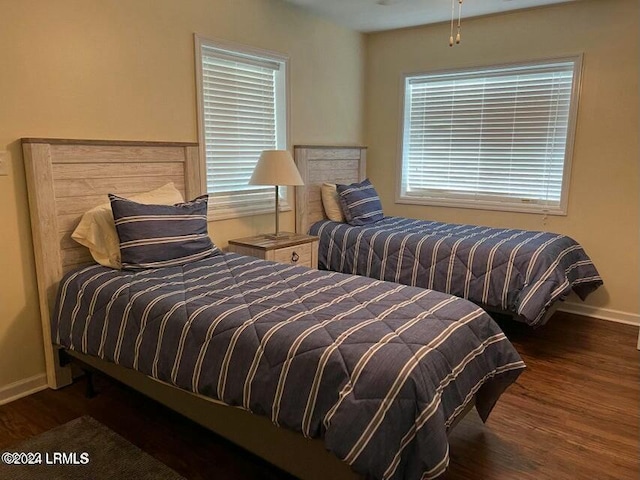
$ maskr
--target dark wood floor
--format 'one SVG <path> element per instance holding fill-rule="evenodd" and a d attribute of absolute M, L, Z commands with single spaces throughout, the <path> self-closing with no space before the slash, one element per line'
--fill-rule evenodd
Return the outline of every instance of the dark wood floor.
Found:
<path fill-rule="evenodd" d="M 485 426 L 474 413 L 463 420 L 451 434 L 451 464 L 444 480 L 609 479 L 639 479 L 639 459 L 640 355 L 635 348 L 638 328 L 559 313 L 546 326 L 537 330 L 512 322 L 502 323 L 503 327 L 529 367 L 501 398 Z M 85 398 L 83 380 L 57 392 L 48 390 L 0 407 L 0 450 L 82 415 L 89 414 L 184 476 L 191 479 L 264 479 L 287 478 L 285 474 L 200 427 L 144 397 L 107 379 L 98 379 L 99 395 L 91 400 Z"/>

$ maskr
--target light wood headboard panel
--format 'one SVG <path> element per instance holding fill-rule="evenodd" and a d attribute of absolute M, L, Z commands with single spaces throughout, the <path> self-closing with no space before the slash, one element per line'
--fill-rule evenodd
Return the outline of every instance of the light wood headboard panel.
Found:
<path fill-rule="evenodd" d="M 326 218 L 321 199 L 321 183 L 337 183 L 348 184 L 361 181 L 366 178 L 366 147 L 355 146 L 349 147 L 323 146 L 294 146 L 294 158 L 305 185 L 296 188 L 296 232 L 301 233 L 307 233 L 312 224 Z"/>
<path fill-rule="evenodd" d="M 60 367 L 56 348 L 51 340 L 50 319 L 59 282 L 65 272 L 92 261 L 87 249 L 75 243 L 70 236 L 85 211 L 108 201 L 108 192 L 123 195 L 142 193 L 172 181 L 187 199 L 199 195 L 202 185 L 198 160 L 198 145 L 194 143 L 177 143 L 23 138 L 22 142 L 28 191 L 44 342 L 48 384 L 52 388 L 59 388 L 71 382 L 70 369 Z"/>

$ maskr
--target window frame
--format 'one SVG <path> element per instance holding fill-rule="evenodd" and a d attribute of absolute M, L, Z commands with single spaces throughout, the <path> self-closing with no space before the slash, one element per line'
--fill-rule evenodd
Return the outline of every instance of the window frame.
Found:
<path fill-rule="evenodd" d="M 582 85 L 583 53 L 558 57 L 545 58 L 522 62 L 517 62 L 489 65 L 477 65 L 470 67 L 401 73 L 398 145 L 396 168 L 396 182 L 395 203 L 432 206 L 528 213 L 563 216 L 568 215 L 568 206 L 571 172 L 576 132 L 580 93 Z M 555 62 L 575 62 L 570 103 L 561 192 L 559 205 L 548 206 L 543 203 L 508 203 L 498 199 L 492 201 L 488 195 L 486 199 L 468 198 L 455 198 L 455 194 L 451 196 L 409 196 L 403 193 L 404 148 L 405 138 L 405 123 L 407 104 L 407 87 L 409 79 L 421 76 L 477 72 L 481 70 L 521 67 L 533 67 Z"/>
<path fill-rule="evenodd" d="M 209 193 L 207 187 L 207 173 L 206 148 L 204 126 L 204 117 L 205 113 L 203 89 L 202 48 L 207 47 L 224 50 L 241 55 L 252 56 L 279 63 L 283 66 L 284 84 L 278 89 L 283 98 L 281 99 L 284 104 L 281 114 L 281 119 L 286 124 L 282 133 L 282 146 L 277 146 L 290 151 L 290 57 L 281 53 L 258 48 L 230 41 L 202 36 L 196 33 L 194 37 L 194 49 L 196 80 L 197 126 L 198 131 L 199 151 L 200 189 L 203 194 Z M 226 211 L 216 211 L 215 204 L 210 196 L 208 215 L 208 221 L 224 220 L 272 213 L 276 205 L 256 205 L 253 209 L 240 212 Z M 285 186 L 279 186 L 280 195 L 279 212 L 292 211 L 293 200 L 289 198 L 293 190 Z M 275 187 L 266 187 L 274 189 L 275 196 Z"/>

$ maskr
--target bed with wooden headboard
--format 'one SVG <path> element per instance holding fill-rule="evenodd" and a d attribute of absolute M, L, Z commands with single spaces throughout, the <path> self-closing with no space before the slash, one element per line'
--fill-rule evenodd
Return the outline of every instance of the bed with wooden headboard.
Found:
<path fill-rule="evenodd" d="M 93 263 L 88 252 L 73 242 L 70 235 L 86 210 L 107 202 L 107 192 L 124 195 L 142 193 L 171 182 L 188 198 L 196 197 L 205 190 L 200 172 L 199 147 L 192 143 L 129 142 L 37 139 L 22 139 L 28 188 L 48 382 L 51 388 L 60 388 L 72 382 L 71 368 L 62 360 L 70 359 L 85 368 L 98 369 L 166 405 L 296 476 L 307 479 L 353 479 L 358 477 L 350 468 L 327 450 L 322 439 L 310 440 L 291 430 L 276 427 L 269 418 L 252 414 L 240 408 L 233 408 L 213 399 L 153 379 L 140 372 L 77 351 L 72 342 L 59 341 L 70 348 L 64 351 L 54 343 L 50 324 L 57 290 L 65 272 L 74 271 L 65 282 L 67 295 L 62 295 L 59 319 L 67 321 L 68 330 L 89 332 L 87 328 L 74 329 L 75 313 L 83 301 L 86 306 L 85 287 L 89 281 L 99 289 L 113 287 L 107 275 L 128 277 L 134 274 L 92 265 L 77 270 L 78 265 Z M 394 334 L 398 341 L 389 341 L 388 326 L 377 325 L 367 335 L 375 334 L 369 342 L 368 356 L 358 356 L 363 338 L 354 336 L 355 353 L 348 349 L 341 353 L 342 360 L 327 378 L 338 378 L 336 385 L 317 382 L 323 375 L 295 376 L 299 384 L 290 389 L 292 399 L 299 400 L 298 394 L 308 383 L 310 392 L 321 385 L 328 392 L 336 395 L 350 379 L 350 370 L 343 367 L 347 358 L 355 365 L 362 365 L 362 377 L 370 377 L 367 387 L 387 382 L 390 389 L 367 399 L 379 404 L 378 414 L 370 422 L 365 416 L 371 409 L 340 411 L 343 424 L 341 431 L 348 435 L 355 431 L 363 431 L 359 445 L 363 447 L 373 438 L 378 442 L 364 462 L 395 454 L 388 468 L 396 468 L 401 462 L 413 464 L 413 470 L 421 469 L 424 455 L 435 453 L 433 461 L 435 468 L 445 468 L 448 451 L 446 435 L 465 414 L 475 406 L 484 420 L 505 387 L 516 379 L 524 365 L 508 341 L 483 312 L 462 300 L 451 297 L 444 300 L 426 291 L 416 291 L 403 297 L 400 308 L 393 302 L 379 315 L 386 321 L 397 321 L 403 324 Z M 326 286 L 313 285 L 313 301 L 321 306 L 334 305 L 335 298 L 328 292 L 317 298 L 315 293 L 336 287 L 340 288 L 346 314 L 353 312 L 358 323 L 356 328 L 348 321 L 336 321 L 351 318 L 338 314 L 329 320 L 348 333 L 338 335 L 342 344 L 352 333 L 379 321 L 371 302 L 387 304 L 391 295 L 408 288 L 348 275 L 336 284 L 334 275 L 303 269 L 292 274 L 291 278 L 310 275 L 301 285 L 324 281 Z M 307 181 L 307 189 L 300 192 L 299 201 L 309 200 L 310 207 L 301 212 L 308 223 L 323 217 L 323 212 L 318 192 L 320 183 L 326 180 L 349 182 L 363 178 L 365 170 L 365 149 L 360 147 L 340 147 L 330 148 L 299 147 L 296 151 L 303 176 Z M 429 394 L 429 386 L 439 381 L 456 407 L 447 413 L 442 409 L 441 394 L 434 394 L 420 427 L 425 439 L 435 442 L 416 456 L 409 452 L 407 459 L 400 455 L 406 444 L 398 451 L 380 448 L 391 441 L 398 445 L 411 433 L 422 415 L 419 410 L 403 408 L 405 397 L 399 397 L 401 402 L 394 401 L 403 383 L 398 381 L 397 371 L 412 378 L 406 382 L 412 392 L 423 391 L 421 398 Z M 435 377 L 422 383 L 424 372 L 411 376 L 421 358 L 405 347 L 401 336 L 408 327 L 412 329 L 409 337 L 413 342 L 417 337 L 423 345 L 419 350 L 423 356 L 435 351 L 443 368 L 433 368 L 428 372 Z M 300 346 L 316 330 L 323 342 L 315 342 L 321 347 L 301 352 L 308 365 L 308 352 L 332 352 L 322 358 L 329 358 L 337 344 L 321 330 L 326 325 L 324 321 L 315 324 L 296 337 Z M 378 378 L 378 363 L 375 368 L 366 365 L 383 345 L 406 356 L 406 363 L 398 362 Z M 228 257 L 215 255 L 203 260 L 212 270 L 229 262 L 238 262 L 244 272 L 252 271 L 250 265 L 261 261 L 232 254 Z M 93 320 L 104 336 L 104 327 L 128 321 L 128 313 L 118 316 L 97 318 L 108 309 L 92 308 L 83 318 Z M 445 368 L 462 358 L 465 362 L 475 358 L 476 353 L 486 356 L 486 372 L 461 368 L 443 376 Z M 279 317 L 273 317 L 278 329 L 299 326 L 284 313 Z M 478 321 L 488 337 L 484 340 L 462 326 Z M 211 324 L 235 310 L 221 306 L 210 313 Z M 289 291 L 277 282 L 273 293 L 259 299 L 272 297 L 273 305 L 278 305 L 280 295 Z M 279 276 L 286 266 L 264 262 L 262 267 Z M 223 269 L 224 278 L 230 285 L 236 285 L 237 276 L 229 269 Z M 421 322 L 428 315 L 456 320 L 452 322 Z M 360 285 L 350 294 L 342 294 L 346 282 L 354 282 Z M 219 294 L 225 301 L 235 297 L 214 288 L 203 292 Z M 233 321 L 243 325 L 250 323 L 240 312 Z M 162 339 L 148 337 L 155 347 L 163 347 Z M 289 355 L 293 349 L 286 341 L 281 351 Z M 349 452 L 355 452 L 360 446 L 345 442 Z M 362 322 L 358 312 L 368 312 L 370 319 Z M 184 282 L 169 282 L 183 292 Z M 189 323 L 188 317 L 180 317 L 177 324 L 184 325 Z M 459 351 L 461 345 L 468 345 L 469 355 Z M 485 341 L 492 341 L 492 349 L 481 348 Z M 262 343 L 253 341 L 256 352 L 261 351 Z M 326 439 L 332 451 L 337 451 L 330 437 Z M 234 405 L 248 405 L 229 396 Z M 153 373 L 154 377 L 166 379 L 171 376 Z M 239 347 L 245 356 L 237 356 L 244 362 L 247 350 Z M 119 333 L 125 329 L 117 326 L 112 329 Z M 128 297 L 127 290 L 117 289 L 124 293 L 121 298 Z M 468 341 L 460 342 L 459 334 L 465 336 Z M 98 351 L 83 347 L 82 352 Z M 399 416 L 389 413 L 392 406 Z M 290 339 L 292 335 L 282 334 L 283 339 Z M 226 399 L 225 395 L 219 394 L 215 398 Z M 386 351 L 379 361 L 386 361 Z M 444 387 L 455 382 L 455 388 Z M 308 401 L 304 412 L 310 412 Z M 282 379 L 281 374 L 269 378 Z M 69 302 L 76 302 L 69 311 Z M 443 349 L 442 342 L 447 342 L 448 347 Z M 262 277 L 257 277 L 256 282 L 262 283 Z M 106 353 L 103 358 L 115 358 Z M 198 263 L 194 270 L 204 267 Z M 325 169 L 327 159 L 331 166 Z M 56 338 L 61 330 L 58 324 Z M 285 383 L 273 384 L 277 388 Z M 468 394 L 461 396 L 460 389 Z M 154 279 L 161 282 L 163 277 Z"/>
<path fill-rule="evenodd" d="M 603 283 L 595 267 L 580 245 L 571 238 L 547 232 L 539 232 L 450 224 L 428 225 L 429 221 L 416 225 L 417 220 L 398 217 L 386 217 L 374 226 L 360 227 L 332 222 L 317 226 L 311 233 L 320 237 L 318 254 L 320 268 L 432 289 L 470 299 L 488 311 L 508 316 L 535 326 L 543 325 L 553 315 L 563 298 L 572 290 L 583 298 Z M 360 182 L 366 178 L 366 160 L 367 152 L 366 147 L 296 146 L 295 159 L 305 185 L 296 189 L 296 226 L 298 233 L 308 233 L 313 224 L 326 219 L 321 196 L 322 183 L 345 184 Z M 474 266 L 467 265 L 458 269 L 456 276 L 452 266 L 460 257 L 445 255 L 447 251 L 455 252 L 462 240 L 467 242 L 459 249 L 473 250 L 476 261 L 486 258 L 487 272 L 481 275 Z M 493 282 L 505 282 L 503 286 L 490 295 L 488 285 L 481 285 L 488 277 Z M 514 258 L 507 269 L 505 262 L 492 263 L 497 250 L 501 258 Z M 384 268 L 373 268 L 371 262 L 371 250 Z M 477 281 L 472 287 L 466 273 L 472 270 Z M 551 292 L 539 285 L 553 283 L 558 287 Z M 559 254 L 564 249 L 575 252 L 575 258 Z M 533 265 L 545 275 L 530 276 Z M 465 227 L 465 236 L 459 235 L 456 230 Z M 512 272 L 526 272 L 527 284 L 524 275 L 511 275 Z M 444 281 L 435 282 L 434 278 L 446 279 L 446 286 Z M 510 236 L 518 237 L 518 241 L 510 241 Z M 469 255 L 469 262 L 473 262 L 474 255 Z M 440 257 L 431 256 L 439 250 Z"/>
<path fill-rule="evenodd" d="M 126 195 L 141 193 L 171 182 L 189 199 L 199 195 L 204 189 L 199 166 L 199 149 L 196 143 L 73 140 L 26 138 L 22 140 L 28 190 L 48 384 L 56 390 L 72 382 L 71 367 L 61 365 L 58 349 L 52 341 L 50 321 L 58 285 L 64 273 L 92 260 L 87 249 L 75 243 L 69 236 L 86 210 L 108 201 L 107 193 Z M 218 433 L 224 437 L 297 476 L 307 478 L 358 478 L 347 465 L 326 451 L 321 440 L 308 440 L 291 431 L 275 427 L 268 419 L 251 414 L 243 410 L 222 405 L 211 399 L 175 388 L 134 371 L 70 350 L 67 354 L 127 384 Z"/>

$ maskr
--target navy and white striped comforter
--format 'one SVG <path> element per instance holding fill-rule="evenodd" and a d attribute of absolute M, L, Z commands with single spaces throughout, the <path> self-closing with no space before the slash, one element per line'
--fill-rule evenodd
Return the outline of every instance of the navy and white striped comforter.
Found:
<path fill-rule="evenodd" d="M 319 268 L 334 271 L 361 275 L 383 280 L 432 289 L 468 299 L 478 304 L 511 312 L 519 319 L 533 326 L 544 324 L 546 311 L 556 300 L 563 299 L 573 290 L 583 299 L 603 283 L 594 265 L 581 246 L 569 237 L 553 233 L 444 223 L 395 217 L 387 217 L 375 223 L 364 227 L 329 221 L 316 222 L 310 229 L 310 234 L 319 236 Z"/>
<path fill-rule="evenodd" d="M 468 301 L 437 292 L 360 277 L 273 263 L 235 254 L 223 254 L 179 267 L 130 272 L 92 266 L 68 274 L 60 284 L 58 306 L 51 325 L 60 345 L 137 370 L 155 378 L 270 418 L 275 424 L 301 432 L 308 437 L 323 437 L 326 447 L 361 473 L 376 478 L 436 478 L 448 465 L 447 429 L 476 394 L 476 409 L 485 420 L 500 394 L 521 373 L 524 365 L 514 348 L 488 315 Z"/>

